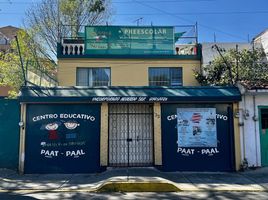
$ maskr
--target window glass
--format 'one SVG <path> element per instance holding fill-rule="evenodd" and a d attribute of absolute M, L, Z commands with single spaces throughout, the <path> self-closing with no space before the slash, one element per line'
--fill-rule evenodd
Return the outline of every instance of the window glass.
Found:
<path fill-rule="evenodd" d="M 108 68 L 77 68 L 77 85 L 80 86 L 87 86 L 91 87 L 100 86 L 109 86 L 110 84 L 110 69 Z"/>
<path fill-rule="evenodd" d="M 86 69 L 82 68 L 79 68 L 77 71 L 77 85 L 80 86 L 87 86 L 88 84 L 88 69 L 84 68 Z"/>
<path fill-rule="evenodd" d="M 182 85 L 182 69 L 181 67 L 167 68 L 160 67 L 158 68 L 149 68 L 149 85 L 152 86 L 178 86 Z"/>
<path fill-rule="evenodd" d="M 92 84 L 94 86 L 108 86 L 110 81 L 110 70 L 108 69 L 101 69 L 95 68 L 93 69 L 92 70 L 92 75 L 93 73 L 92 79 L 93 77 Z"/>
<path fill-rule="evenodd" d="M 173 86 L 181 86 L 182 84 L 182 69 L 180 68 L 170 68 L 170 85 Z"/>
<path fill-rule="evenodd" d="M 0 36 L 0 44 L 2 45 L 6 45 L 7 44 L 7 40 L 5 38 Z"/>

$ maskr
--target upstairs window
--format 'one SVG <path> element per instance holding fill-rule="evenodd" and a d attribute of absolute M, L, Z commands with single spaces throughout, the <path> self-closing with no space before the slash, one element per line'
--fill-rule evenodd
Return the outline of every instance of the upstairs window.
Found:
<path fill-rule="evenodd" d="M 182 68 L 180 67 L 150 67 L 149 70 L 149 86 L 182 86 Z"/>
<path fill-rule="evenodd" d="M 0 45 L 7 45 L 7 40 L 3 37 L 0 36 Z"/>
<path fill-rule="evenodd" d="M 77 68 L 77 74 L 76 85 L 79 86 L 87 86 L 91 87 L 100 86 L 110 86 L 110 68 Z"/>
<path fill-rule="evenodd" d="M 268 109 L 261 109 L 261 121 L 262 129 L 268 129 Z"/>

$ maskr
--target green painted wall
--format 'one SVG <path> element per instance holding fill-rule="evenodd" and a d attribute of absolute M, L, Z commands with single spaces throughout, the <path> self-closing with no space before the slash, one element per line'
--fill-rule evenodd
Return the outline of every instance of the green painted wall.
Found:
<path fill-rule="evenodd" d="M 20 120 L 20 108 L 18 100 L 14 100 L 0 99 L 0 168 L 17 169 L 18 165 L 19 147 L 19 126 L 18 124 Z"/>

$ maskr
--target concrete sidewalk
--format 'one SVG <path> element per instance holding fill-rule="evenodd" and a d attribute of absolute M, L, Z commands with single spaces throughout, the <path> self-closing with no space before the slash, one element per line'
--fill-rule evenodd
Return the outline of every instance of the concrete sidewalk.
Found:
<path fill-rule="evenodd" d="M 4 169 L 0 169 L 0 192 L 15 191 L 25 192 L 29 191 L 50 192 L 70 192 L 74 191 L 93 192 L 98 192 L 104 185 L 111 184 L 120 184 L 118 183 L 129 184 L 133 183 L 138 184 L 168 184 L 176 187 L 180 191 L 239 191 L 256 192 L 260 191 L 264 192 L 268 192 L 268 168 L 262 168 L 254 170 L 248 170 L 244 172 L 228 173 L 217 172 L 213 173 L 205 172 L 162 172 L 152 168 L 131 168 L 127 169 L 110 169 L 102 173 L 96 174 L 51 174 L 47 175 L 43 174 L 32 174 L 20 175 L 13 171 Z M 161 193 L 161 187 L 165 190 L 162 186 L 158 189 Z"/>

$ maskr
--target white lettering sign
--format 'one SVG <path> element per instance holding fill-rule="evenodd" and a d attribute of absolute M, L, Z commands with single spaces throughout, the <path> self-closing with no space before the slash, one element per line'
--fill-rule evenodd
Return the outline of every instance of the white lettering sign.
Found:
<path fill-rule="evenodd" d="M 192 155 L 194 154 L 195 150 L 196 149 L 192 149 L 180 148 L 180 146 L 177 150 L 177 152 L 185 156 Z"/>
<path fill-rule="evenodd" d="M 70 114 L 62 113 L 61 114 L 57 115 L 59 114 L 45 114 L 37 116 L 35 116 L 32 118 L 33 122 L 35 122 L 48 119 L 58 119 L 56 118 L 65 119 L 82 119 L 92 121 L 92 122 L 95 121 L 95 117 L 90 115 L 84 114 L 78 114 L 74 113 Z"/>
<path fill-rule="evenodd" d="M 43 155 L 48 158 L 57 157 L 59 152 L 60 151 L 55 151 L 51 150 L 53 151 L 41 149 L 41 153 L 39 154 Z"/>
<path fill-rule="evenodd" d="M 72 157 L 77 158 L 82 155 L 85 155 L 85 151 L 84 153 L 83 149 L 79 149 L 81 150 L 66 151 L 65 156 L 68 157 Z"/>
<path fill-rule="evenodd" d="M 178 153 L 182 155 L 183 156 L 188 156 L 196 154 L 198 154 L 212 156 L 216 154 L 220 153 L 218 149 L 216 148 L 206 148 L 199 150 L 191 148 L 186 148 L 178 147 L 177 152 Z"/>
<path fill-rule="evenodd" d="M 41 149 L 40 155 L 42 155 L 46 157 L 46 158 L 50 158 L 57 157 L 60 155 L 68 157 L 78 158 L 79 157 L 86 154 L 83 149 L 78 150 L 74 150 L 62 152 L 60 152 L 57 150 L 49 150 Z"/>
<path fill-rule="evenodd" d="M 143 101 L 158 102 L 164 102 L 168 101 L 168 97 L 146 97 L 142 96 L 132 97 L 127 96 L 125 97 L 93 97 L 92 100 L 94 102 L 139 102 Z"/>
<path fill-rule="evenodd" d="M 226 121 L 228 120 L 228 117 L 224 115 L 218 114 L 216 114 L 216 118 L 219 119 Z M 177 115 L 175 114 L 173 115 L 171 115 L 167 116 L 167 120 L 170 121 L 177 119 Z"/>
<path fill-rule="evenodd" d="M 201 154 L 210 155 L 208 156 L 213 156 L 215 154 L 219 153 L 218 149 L 216 148 L 209 148 L 205 149 L 201 149 Z"/>

